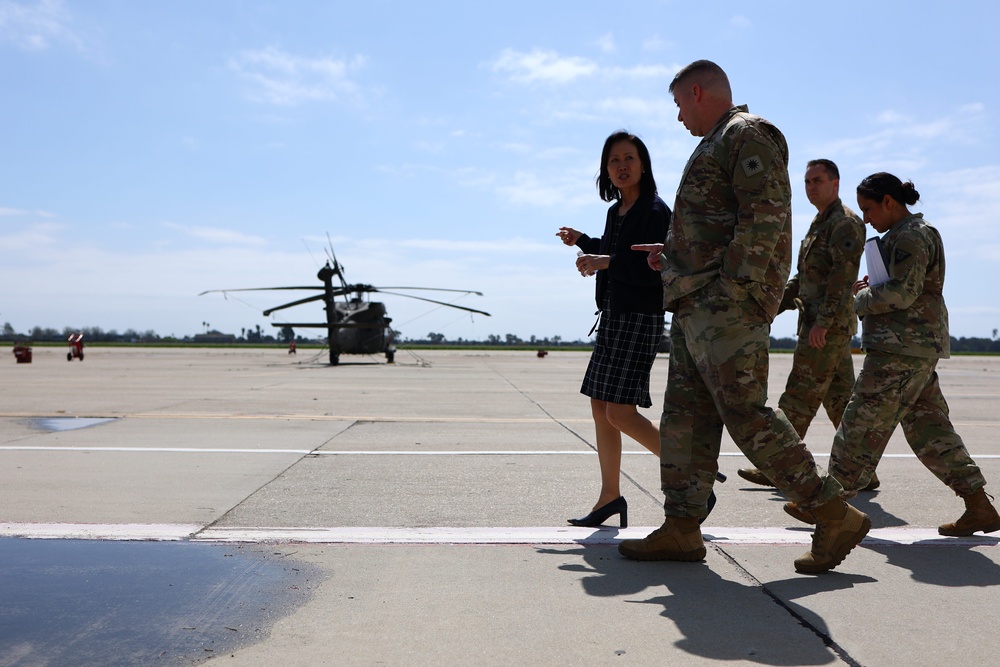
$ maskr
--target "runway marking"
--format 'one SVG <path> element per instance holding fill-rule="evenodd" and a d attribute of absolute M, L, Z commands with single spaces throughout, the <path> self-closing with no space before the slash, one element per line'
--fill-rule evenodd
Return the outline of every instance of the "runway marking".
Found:
<path fill-rule="evenodd" d="M 296 542 L 338 544 L 505 544 L 562 544 L 617 545 L 621 540 L 643 538 L 658 527 L 652 526 L 623 529 L 607 528 L 591 529 L 567 527 L 471 528 L 430 527 L 426 528 L 373 528 L 357 527 L 329 528 L 236 528 L 218 527 L 206 529 L 193 537 L 193 541 L 234 542 Z M 812 529 L 717 527 L 702 527 L 705 542 L 723 545 L 811 545 Z M 870 546 L 885 545 L 957 546 L 998 546 L 1000 538 L 985 536 L 961 538 L 944 538 L 934 529 L 873 529 L 861 544 Z"/>
<path fill-rule="evenodd" d="M 567 423 L 590 424 L 592 419 L 586 418 L 512 417 L 462 417 L 428 416 L 340 415 L 290 414 L 233 414 L 211 413 L 133 413 L 111 414 L 44 414 L 21 412 L 0 412 L 0 418 L 46 419 L 51 418 L 70 419 L 74 418 L 107 419 L 115 420 L 126 419 L 158 419 L 171 420 L 180 419 L 205 420 L 320 421 L 334 421 L 424 423 Z M 999 422 L 963 421 L 952 421 L 955 427 L 997 427 Z"/>
<path fill-rule="evenodd" d="M 0 412 L 0 418 L 37 419 L 59 418 L 64 419 L 80 418 L 101 419 L 114 419 L 175 420 L 179 419 L 202 420 L 252 420 L 275 421 L 333 421 L 374 422 L 429 423 L 592 423 L 592 419 L 580 418 L 553 419 L 548 417 L 462 417 L 428 416 L 321 415 L 309 414 L 241 414 L 199 413 L 141 413 L 93 415 L 89 414 L 71 415 L 67 414 L 7 413 Z"/>
<path fill-rule="evenodd" d="M 588 423 L 591 419 L 576 419 L 556 420 L 545 417 L 503 418 L 422 416 L 401 416 L 345 415 L 304 415 L 298 414 L 276 415 L 179 414 L 140 413 L 127 415 L 128 418 L 144 419 L 213 419 L 313 421 L 397 422 L 406 423 L 550 423 L 571 422 Z"/>
<path fill-rule="evenodd" d="M 431 527 L 417 528 L 375 527 L 202 527 L 195 524 L 69 524 L 1 523 L 0 536 L 9 538 L 168 541 L 187 541 L 209 543 L 303 543 L 362 545 L 545 545 L 556 544 L 615 545 L 624 539 L 643 538 L 656 527 L 634 527 L 626 529 L 604 528 L 592 529 L 569 527 Z M 861 545 L 870 547 L 887 546 L 993 547 L 1000 545 L 1000 537 L 979 535 L 959 538 L 939 536 L 934 529 L 906 528 L 872 529 Z M 706 542 L 719 545 L 767 546 L 807 545 L 811 543 L 812 529 L 721 527 L 705 526 L 702 530 Z"/>
<path fill-rule="evenodd" d="M 76 446 L 72 447 L 62 446 L 0 446 L 0 451 L 43 451 L 66 452 L 96 452 L 119 453 L 202 453 L 245 454 L 283 454 L 306 455 L 317 453 L 313 450 L 299 449 L 256 449 L 234 448 L 149 447 L 98 447 Z"/>
<path fill-rule="evenodd" d="M 0 451 L 96 452 L 119 453 L 193 453 L 220 454 L 288 454 L 304 456 L 309 455 L 318 457 L 327 456 L 545 456 L 576 455 L 595 456 L 597 452 L 591 449 L 569 450 L 366 450 L 313 450 L 309 449 L 241 448 L 154 447 L 53 446 L 32 445 L 9 445 L 0 447 Z M 915 454 L 884 454 L 881 459 L 916 459 Z M 1000 459 L 1000 454 L 974 454 L 973 458 L 979 460 Z M 646 450 L 625 450 L 621 455 L 649 455 Z M 743 452 L 721 452 L 719 457 L 744 457 Z M 813 452 L 814 458 L 828 458 L 831 454 Z"/>
<path fill-rule="evenodd" d="M 120 540 L 161 541 L 175 541 L 188 539 L 204 527 L 196 524 L 85 524 L 53 523 L 49 524 L 37 523 L 0 523 L 0 537 L 14 537 L 40 539 L 74 539 L 115 541 Z"/>

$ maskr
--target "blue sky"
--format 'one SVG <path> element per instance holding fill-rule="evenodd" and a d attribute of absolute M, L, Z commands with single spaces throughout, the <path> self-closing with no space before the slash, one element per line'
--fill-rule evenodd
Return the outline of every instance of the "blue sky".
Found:
<path fill-rule="evenodd" d="M 312 284 L 324 258 L 328 233 L 351 282 L 469 289 L 484 292 L 456 302 L 493 313 L 487 318 L 391 296 L 383 298 L 404 337 L 484 338 L 490 334 L 585 339 L 593 320 L 593 282 L 574 271 L 575 252 L 553 236 L 560 225 L 600 234 L 606 208 L 594 186 L 603 139 L 619 127 L 638 133 L 649 146 L 661 196 L 671 204 L 682 167 L 697 142 L 679 123 L 667 86 L 678 68 L 700 57 L 716 61 L 730 73 L 735 100 L 778 124 L 790 144 L 795 248 L 814 214 L 801 186 L 806 160 L 824 156 L 840 164 L 844 201 L 855 207 L 854 188 L 865 175 L 884 170 L 914 181 L 922 199 L 914 208 L 941 230 L 948 255 L 946 294 L 953 336 L 990 336 L 1000 325 L 1000 291 L 994 289 L 1000 257 L 1000 164 L 997 3 L 988 1 L 951 3 L 767 1 L 748 3 L 637 2 L 619 5 L 583 0 L 540 2 L 312 2 L 0 0 L 0 320 L 23 332 L 35 327 L 95 326 L 185 336 L 211 328 L 229 332 L 271 323 L 260 311 L 290 300 L 289 293 L 197 294 L 208 289 Z M 297 321 L 321 320 L 321 308 L 309 304 L 281 315 Z M 794 336 L 794 316 L 778 317 L 772 335 Z"/>

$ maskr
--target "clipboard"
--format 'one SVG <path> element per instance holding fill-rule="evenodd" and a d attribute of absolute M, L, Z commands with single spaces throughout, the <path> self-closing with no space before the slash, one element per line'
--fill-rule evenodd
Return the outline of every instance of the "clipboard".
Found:
<path fill-rule="evenodd" d="M 873 287 L 888 282 L 890 276 L 887 267 L 883 251 L 881 240 L 879 237 L 873 237 L 865 241 L 864 252 L 866 263 L 869 286 Z"/>

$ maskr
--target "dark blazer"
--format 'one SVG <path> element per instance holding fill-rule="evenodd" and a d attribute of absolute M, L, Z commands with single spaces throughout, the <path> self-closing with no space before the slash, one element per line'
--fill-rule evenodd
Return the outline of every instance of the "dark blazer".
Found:
<path fill-rule="evenodd" d="M 644 243 L 664 243 L 670 223 L 671 210 L 659 196 L 642 194 L 628 212 L 618 235 L 616 247 L 610 248 L 611 225 L 617 220 L 620 202 L 616 202 L 608 209 L 604 234 L 596 239 L 582 233 L 575 245 L 588 254 L 607 255 L 611 257 L 608 269 L 597 271 L 595 301 L 599 310 L 603 304 L 605 291 L 610 289 L 610 306 L 612 314 L 629 313 L 659 314 L 664 312 L 662 285 L 659 272 L 652 270 L 646 262 L 647 253 L 631 250 L 630 245 Z"/>

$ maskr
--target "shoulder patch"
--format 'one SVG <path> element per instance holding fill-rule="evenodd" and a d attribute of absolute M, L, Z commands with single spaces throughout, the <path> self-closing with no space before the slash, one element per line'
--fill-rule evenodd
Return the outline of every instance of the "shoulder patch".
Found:
<path fill-rule="evenodd" d="M 764 164 L 759 155 L 755 155 L 742 159 L 741 164 L 746 176 L 749 177 L 756 175 L 764 170 Z"/>
<path fill-rule="evenodd" d="M 904 262 L 911 257 L 911 253 L 901 249 L 896 249 L 894 255 L 894 263 L 899 264 Z"/>

